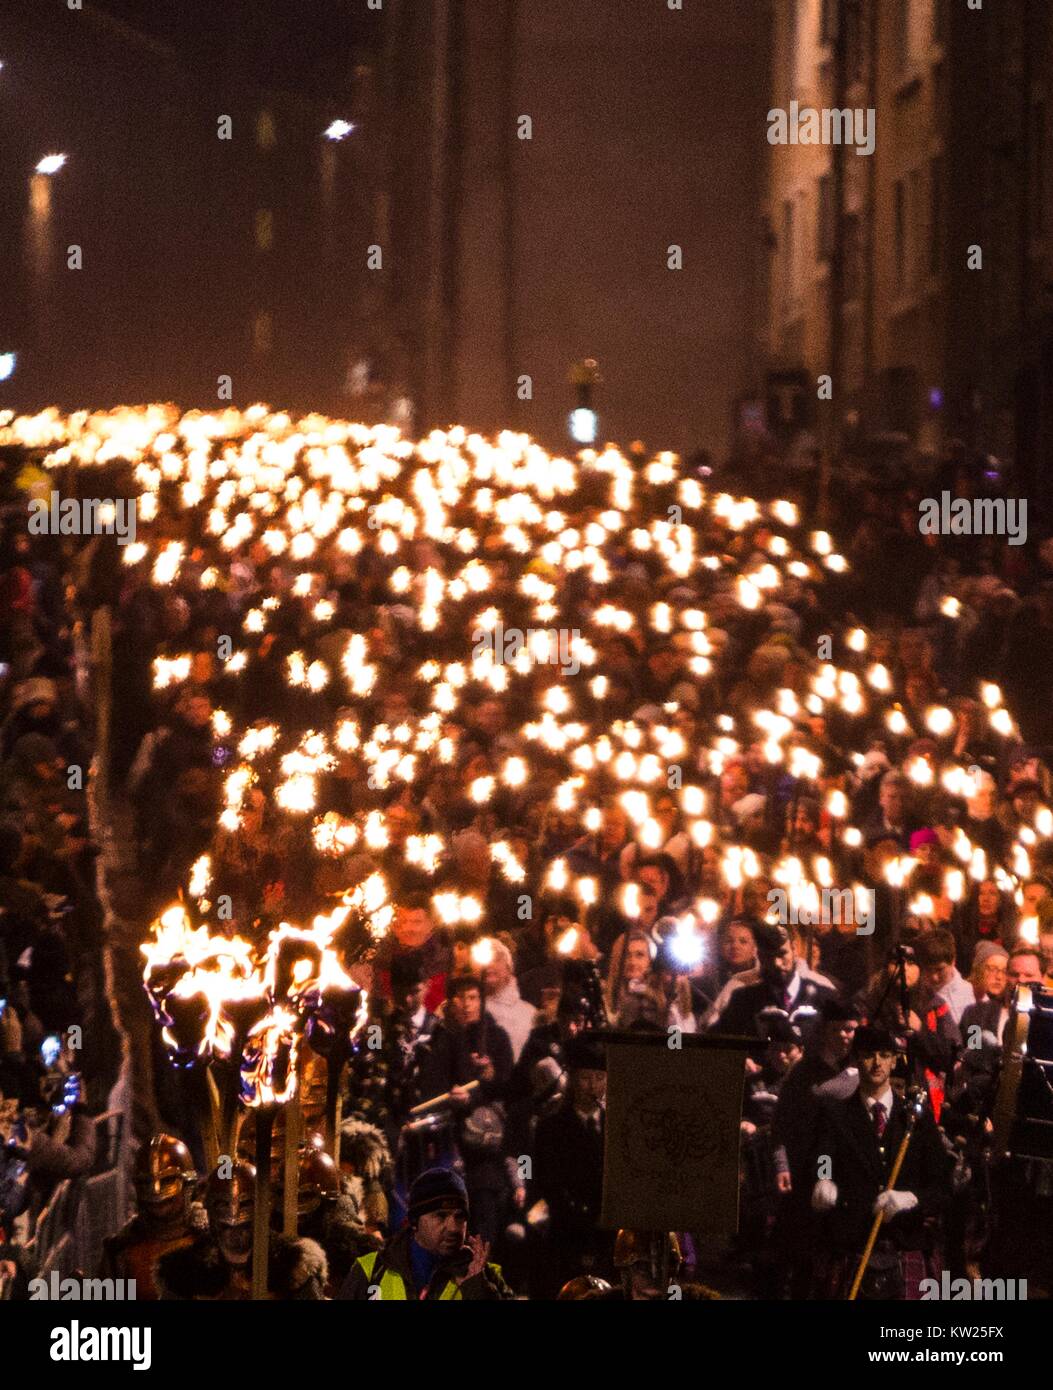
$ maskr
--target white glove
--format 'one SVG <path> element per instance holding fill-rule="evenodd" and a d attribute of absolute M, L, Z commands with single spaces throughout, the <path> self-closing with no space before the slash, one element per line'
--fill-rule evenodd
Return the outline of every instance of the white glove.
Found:
<path fill-rule="evenodd" d="M 873 1210 L 875 1215 L 880 1213 L 886 1220 L 890 1220 L 902 1213 L 908 1212 L 918 1206 L 918 1197 L 910 1191 L 885 1190 L 878 1195 Z"/>
<path fill-rule="evenodd" d="M 838 1188 L 832 1180 L 826 1179 L 820 1179 L 816 1184 L 813 1190 L 811 1202 L 813 1210 L 820 1212 L 832 1210 L 837 1204 L 838 1198 Z"/>

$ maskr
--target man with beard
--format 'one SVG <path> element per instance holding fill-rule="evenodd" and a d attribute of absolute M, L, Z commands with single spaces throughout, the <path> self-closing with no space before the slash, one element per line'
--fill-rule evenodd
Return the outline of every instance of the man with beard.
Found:
<path fill-rule="evenodd" d="M 378 1248 L 382 1242 L 367 1230 L 360 1205 L 365 1193 L 361 1180 L 346 1177 L 325 1149 L 321 1134 L 313 1133 L 299 1147 L 298 1164 L 296 1237 L 275 1236 L 283 1222 L 284 1200 L 284 1150 L 272 1156 L 273 1191 L 270 1286 L 280 1299 L 320 1298 L 340 1287 L 358 1256 Z"/>
<path fill-rule="evenodd" d="M 189 1198 L 196 1176 L 190 1153 L 186 1145 L 172 1135 L 158 1133 L 139 1149 L 135 1161 L 133 1179 L 137 1202 L 137 1214 L 115 1235 L 106 1240 L 104 1248 L 105 1275 L 135 1281 L 135 1297 L 140 1300 L 156 1300 L 159 1295 L 154 1280 L 154 1270 L 157 1260 L 168 1251 L 185 1248 L 194 1241 L 189 1221 Z"/>
<path fill-rule="evenodd" d="M 820 1215 L 819 1232 L 822 1293 L 827 1298 L 845 1298 L 875 1215 L 882 1214 L 883 1222 L 862 1289 L 863 1297 L 918 1300 L 922 1278 L 939 1276 L 942 1265 L 933 1220 L 949 1205 L 951 1159 L 943 1145 L 937 1127 L 927 1107 L 917 1120 L 894 1186 L 889 1190 L 891 1171 L 908 1125 L 909 1107 L 892 1088 L 892 1077 L 901 1048 L 888 1031 L 870 1026 L 857 1029 L 851 1053 L 859 1075 L 858 1090 L 846 1099 L 830 1101 L 821 1114 L 817 1145 L 817 1179 L 812 1190 L 812 1207 Z"/>
<path fill-rule="evenodd" d="M 820 982 L 804 961 L 796 956 L 791 936 L 784 927 L 766 925 L 756 931 L 760 978 L 756 983 L 740 986 L 731 993 L 713 1031 L 719 1033 L 763 1037 L 763 1029 L 758 1020 L 763 1009 L 774 1006 L 793 1017 L 801 1010 L 800 1024 L 805 1044 L 809 1044 L 815 1031 L 815 1011 L 834 994 L 828 985 Z"/>
<path fill-rule="evenodd" d="M 468 1237 L 468 1194 L 460 1175 L 444 1169 L 428 1169 L 415 1180 L 410 1195 L 407 1226 L 377 1251 L 358 1258 L 338 1297 L 351 1301 L 497 1301 L 513 1297 L 496 1264 L 487 1263 L 488 1245 L 478 1236 Z"/>

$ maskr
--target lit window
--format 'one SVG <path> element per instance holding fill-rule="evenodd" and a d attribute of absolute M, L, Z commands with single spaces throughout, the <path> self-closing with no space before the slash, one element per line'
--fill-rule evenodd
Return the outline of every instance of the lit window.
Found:
<path fill-rule="evenodd" d="M 270 311 L 260 311 L 255 317 L 253 324 L 253 351 L 259 355 L 264 355 L 270 352 L 273 340 L 273 316 Z"/>
<path fill-rule="evenodd" d="M 256 121 L 256 142 L 259 148 L 264 149 L 274 148 L 277 142 L 276 126 L 271 111 L 264 109 L 258 113 Z"/>
<path fill-rule="evenodd" d="M 255 238 L 257 246 L 260 250 L 269 250 L 273 242 L 273 212 L 269 209 L 260 209 L 256 211 L 255 226 Z"/>

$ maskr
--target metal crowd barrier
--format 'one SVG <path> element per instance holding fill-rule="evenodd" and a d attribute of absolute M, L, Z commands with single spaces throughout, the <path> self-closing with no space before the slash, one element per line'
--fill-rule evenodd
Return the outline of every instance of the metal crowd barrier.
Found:
<path fill-rule="evenodd" d="M 24 1246 L 34 1277 L 47 1278 L 53 1270 L 62 1278 L 77 1275 L 91 1278 L 101 1270 L 104 1240 L 119 1230 L 127 1218 L 118 1163 L 124 1118 L 120 1112 L 108 1111 L 94 1118 L 96 1137 L 95 1171 L 85 1177 L 65 1180 L 58 1184 L 45 1206 L 38 1215 L 30 1238 Z"/>

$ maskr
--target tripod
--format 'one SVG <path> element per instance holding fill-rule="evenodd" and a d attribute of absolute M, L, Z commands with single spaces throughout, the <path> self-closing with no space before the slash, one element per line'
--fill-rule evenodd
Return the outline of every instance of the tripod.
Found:
<path fill-rule="evenodd" d="M 879 1019 L 891 994 L 895 989 L 902 1019 L 902 1026 L 906 1026 L 909 1015 L 909 989 L 906 977 L 906 963 L 909 958 L 907 947 L 896 945 L 890 952 L 886 962 L 894 962 L 894 969 L 889 973 L 877 1004 L 873 1011 L 873 1020 Z"/>

